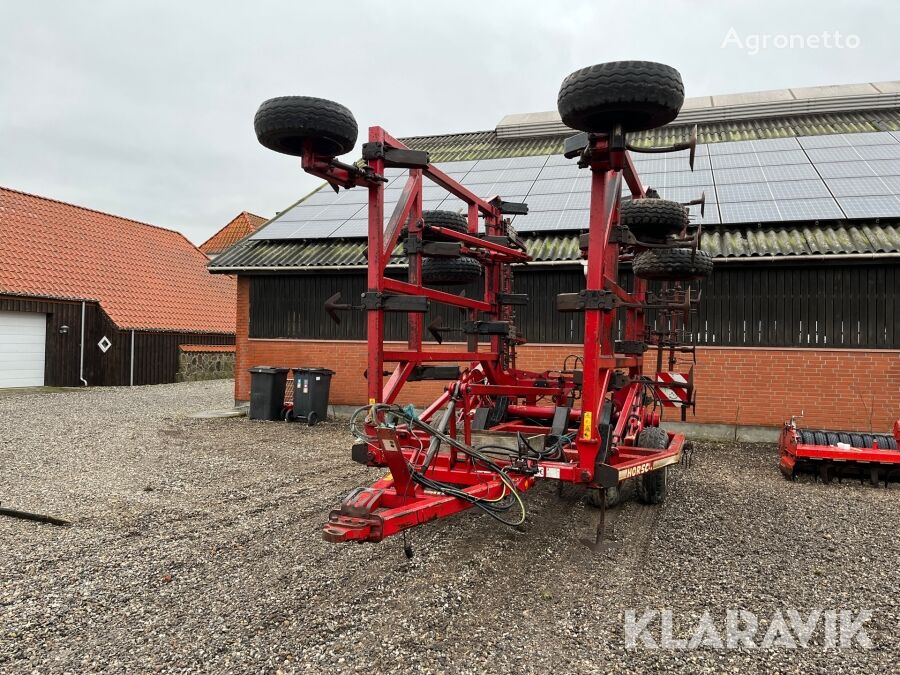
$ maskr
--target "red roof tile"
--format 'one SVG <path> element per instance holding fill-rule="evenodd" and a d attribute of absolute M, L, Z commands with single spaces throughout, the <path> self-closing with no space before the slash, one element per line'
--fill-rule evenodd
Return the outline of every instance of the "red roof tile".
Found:
<path fill-rule="evenodd" d="M 216 255 L 228 249 L 235 243 L 258 229 L 262 224 L 266 223 L 267 219 L 245 211 L 238 215 L 199 247 L 202 252 L 209 256 Z"/>
<path fill-rule="evenodd" d="M 73 205 L 0 187 L 0 293 L 24 294 L 49 297 L 97 300 L 116 325 L 124 329 L 166 330 L 233 333 L 235 328 L 236 281 L 231 277 L 212 275 L 205 269 L 208 259 L 180 233 L 155 226 Z"/>

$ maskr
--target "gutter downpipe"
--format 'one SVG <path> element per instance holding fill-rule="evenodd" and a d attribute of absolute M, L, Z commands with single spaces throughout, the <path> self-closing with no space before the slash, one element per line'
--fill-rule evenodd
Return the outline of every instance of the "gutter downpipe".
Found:
<path fill-rule="evenodd" d="M 130 379 L 129 386 L 134 387 L 134 368 L 135 346 L 135 331 L 131 329 L 131 337 L 130 360 Z"/>
<path fill-rule="evenodd" d="M 84 359 L 85 337 L 85 326 L 86 306 L 86 302 L 82 300 L 81 315 L 80 338 L 79 376 L 82 386 L 88 386 L 88 382 L 84 377 Z"/>

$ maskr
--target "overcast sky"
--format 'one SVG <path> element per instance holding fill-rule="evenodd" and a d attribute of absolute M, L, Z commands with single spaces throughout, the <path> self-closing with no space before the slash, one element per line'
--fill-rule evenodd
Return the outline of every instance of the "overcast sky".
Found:
<path fill-rule="evenodd" d="M 618 2 L 584 1 L 422 1 L 201 1 L 0 0 L 0 185 L 58 199 L 179 230 L 199 244 L 243 209 L 270 218 L 319 183 L 299 170 L 298 160 L 266 150 L 256 143 L 251 120 L 260 101 L 278 95 L 303 94 L 335 99 L 353 110 L 361 130 L 378 123 L 397 136 L 491 129 L 507 113 L 554 110 L 559 83 L 571 70 L 602 61 L 637 59 L 663 61 L 681 70 L 688 97 L 787 87 L 900 79 L 897 44 L 900 8 L 893 0 L 815 3 L 690 1 Z M 820 35 L 825 31 L 843 48 L 754 49 L 754 36 L 787 34 Z"/>

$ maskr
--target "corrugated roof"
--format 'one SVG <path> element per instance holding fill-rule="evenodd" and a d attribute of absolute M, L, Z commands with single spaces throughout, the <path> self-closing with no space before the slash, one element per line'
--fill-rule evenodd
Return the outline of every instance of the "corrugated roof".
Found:
<path fill-rule="evenodd" d="M 709 228 L 703 231 L 701 247 L 715 258 L 744 258 L 799 255 L 900 253 L 900 227 L 893 224 L 866 223 L 849 226 L 832 225 L 824 226 L 778 227 L 754 226 Z M 345 269 L 366 267 L 366 240 L 358 240 L 274 241 L 246 240 L 219 257 L 210 266 L 210 270 L 225 272 L 235 269 L 269 269 L 273 271 L 303 268 L 334 267 Z M 579 262 L 581 258 L 577 233 L 520 235 L 535 262 Z M 392 257 L 392 264 L 406 264 L 402 249 L 399 245 Z"/>
<path fill-rule="evenodd" d="M 793 228 L 783 227 L 754 226 L 737 228 L 719 227 L 705 229 L 702 238 L 702 248 L 716 258 L 733 258 L 767 256 L 895 253 L 900 252 L 900 229 L 895 225 L 869 223 L 857 225 L 806 225 Z"/>
<path fill-rule="evenodd" d="M 0 293 L 19 294 L 45 297 L 98 300 L 105 311 L 120 329 L 234 333 L 235 279 L 211 276 L 206 269 L 207 257 L 178 232 L 42 197 L 0 187 Z"/>

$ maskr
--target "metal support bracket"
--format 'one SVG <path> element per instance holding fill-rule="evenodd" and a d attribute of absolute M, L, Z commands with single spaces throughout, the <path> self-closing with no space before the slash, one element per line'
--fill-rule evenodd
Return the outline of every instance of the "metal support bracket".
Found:
<path fill-rule="evenodd" d="M 612 292 L 605 290 L 594 290 L 584 289 L 576 293 L 568 293 L 558 294 L 556 298 L 557 310 L 561 312 L 573 312 L 597 309 L 609 311 L 619 306 L 621 302 Z"/>
<path fill-rule="evenodd" d="M 615 352 L 632 355 L 637 355 L 645 353 L 648 349 L 647 343 L 640 341 L 615 341 Z"/>
<path fill-rule="evenodd" d="M 497 335 L 515 337 L 515 328 L 510 322 L 504 321 L 464 321 L 462 331 L 467 334 L 486 335 Z"/>
<path fill-rule="evenodd" d="M 400 168 L 417 168 L 424 169 L 430 164 L 429 152 L 423 151 L 386 147 L 384 143 L 374 142 L 364 143 L 362 150 L 363 159 L 367 161 L 383 158 L 385 167 Z"/>
<path fill-rule="evenodd" d="M 499 304 L 509 306 L 523 306 L 528 305 L 530 299 L 527 294 L 503 293 L 498 293 L 496 297 Z"/>
<path fill-rule="evenodd" d="M 461 254 L 462 244 L 459 242 L 439 242 L 423 241 L 417 237 L 410 236 L 404 241 L 404 246 L 407 256 L 418 253 L 427 257 L 457 257 Z"/>
<path fill-rule="evenodd" d="M 449 381 L 458 380 L 461 374 L 461 370 L 459 366 L 435 366 L 419 365 L 414 368 L 407 379 L 408 382 L 431 380 L 445 380 Z"/>
<path fill-rule="evenodd" d="M 505 201 L 498 197 L 497 197 L 488 202 L 497 208 L 502 214 L 519 215 L 528 215 L 528 207 L 526 203 L 510 202 Z"/>
<path fill-rule="evenodd" d="M 386 294 L 375 292 L 367 292 L 362 294 L 362 309 L 367 310 L 379 310 L 402 312 L 417 312 L 424 313 L 428 311 L 429 307 L 428 297 L 420 296 L 414 296 L 390 294 Z"/>

